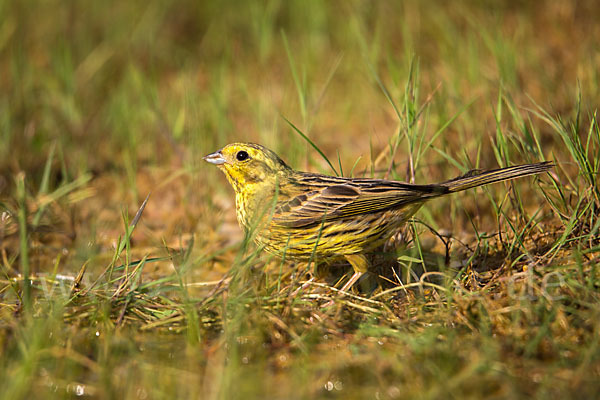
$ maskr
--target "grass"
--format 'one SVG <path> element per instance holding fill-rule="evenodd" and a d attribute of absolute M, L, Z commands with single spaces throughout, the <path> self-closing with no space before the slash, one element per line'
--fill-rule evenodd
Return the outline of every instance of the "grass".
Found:
<path fill-rule="evenodd" d="M 0 0 L 0 237 L 0 398 L 40 397 L 197 398 L 586 398 L 600 392 L 599 186 L 600 140 L 596 10 L 595 2 L 416 2 L 313 2 L 289 1 L 199 3 L 195 2 L 119 2 L 96 4 Z M 428 203 L 375 261 L 375 290 L 340 297 L 331 286 L 347 269 L 336 265 L 300 293 L 293 293 L 307 278 L 305 267 L 264 255 L 242 233 L 235 220 L 233 194 L 222 175 L 200 158 L 232 141 L 256 141 L 274 149 L 293 167 L 332 174 L 385 177 L 422 183 L 446 180 L 475 168 L 491 168 L 545 159 L 557 162 L 553 173 L 476 190 Z M 320 307 L 334 298 L 335 307 Z"/>

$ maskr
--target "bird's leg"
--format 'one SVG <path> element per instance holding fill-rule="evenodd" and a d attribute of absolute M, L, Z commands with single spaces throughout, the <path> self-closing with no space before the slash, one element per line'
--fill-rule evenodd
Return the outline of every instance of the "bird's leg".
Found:
<path fill-rule="evenodd" d="M 354 254 L 350 255 L 345 255 L 346 260 L 350 263 L 354 270 L 354 274 L 350 278 L 339 291 L 344 292 L 349 290 L 368 269 L 369 262 L 365 256 L 361 254 Z M 329 307 L 334 304 L 334 300 L 330 300 L 330 301 L 323 305 L 324 308 Z"/>
<path fill-rule="evenodd" d="M 350 263 L 353 268 L 354 273 L 345 285 L 340 290 L 344 292 L 349 290 L 367 270 L 369 264 L 367 259 L 364 255 L 360 254 L 352 254 L 350 255 L 345 255 L 346 260 Z"/>

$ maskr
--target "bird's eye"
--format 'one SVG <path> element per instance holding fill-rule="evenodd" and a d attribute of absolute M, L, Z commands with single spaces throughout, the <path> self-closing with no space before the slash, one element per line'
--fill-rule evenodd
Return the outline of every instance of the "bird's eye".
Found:
<path fill-rule="evenodd" d="M 243 161 L 249 158 L 249 154 L 245 151 L 242 150 L 242 151 L 237 152 L 236 157 L 237 160 L 239 161 Z"/>

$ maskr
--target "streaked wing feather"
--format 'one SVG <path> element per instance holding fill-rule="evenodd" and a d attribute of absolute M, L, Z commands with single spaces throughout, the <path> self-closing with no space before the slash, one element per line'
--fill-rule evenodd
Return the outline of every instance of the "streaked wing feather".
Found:
<path fill-rule="evenodd" d="M 322 221 L 329 218 L 337 212 L 343 206 L 351 203 L 360 196 L 360 190 L 349 185 L 342 184 L 330 186 L 304 193 L 293 198 L 289 201 L 279 206 L 273 219 L 274 221 L 287 226 L 299 227 Z"/>
<path fill-rule="evenodd" d="M 361 214 L 379 212 L 431 196 L 435 192 L 424 187 L 408 185 L 402 187 L 388 186 L 386 190 L 382 190 L 386 181 L 379 181 L 376 186 L 377 190 L 371 192 L 372 182 L 367 185 L 345 184 L 347 183 L 329 186 L 296 196 L 288 202 L 279 207 L 273 218 L 273 222 L 292 227 L 301 227 L 313 224 Z"/>

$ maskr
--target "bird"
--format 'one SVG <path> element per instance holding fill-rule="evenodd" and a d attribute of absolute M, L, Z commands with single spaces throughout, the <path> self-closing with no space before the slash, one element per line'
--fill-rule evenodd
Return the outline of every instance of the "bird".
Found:
<path fill-rule="evenodd" d="M 545 172 L 553 168 L 553 163 L 547 161 L 485 171 L 473 170 L 466 174 L 444 182 L 433 184 L 415 184 L 383 179 L 338 177 L 315 173 L 298 171 L 290 167 L 273 151 L 259 144 L 251 143 L 232 143 L 202 158 L 209 163 L 216 165 L 225 175 L 235 193 L 237 219 L 241 228 L 253 237 L 255 242 L 267 251 L 289 260 L 327 265 L 345 259 L 352 267 L 354 272 L 341 289 L 342 293 L 348 291 L 369 268 L 368 254 L 382 245 L 402 227 L 420 208 L 428 200 L 480 186 Z"/>

